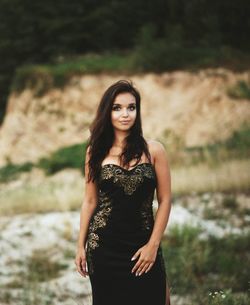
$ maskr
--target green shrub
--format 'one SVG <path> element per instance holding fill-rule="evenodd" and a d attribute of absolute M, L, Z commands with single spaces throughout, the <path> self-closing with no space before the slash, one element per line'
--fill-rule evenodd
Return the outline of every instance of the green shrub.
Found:
<path fill-rule="evenodd" d="M 225 141 L 225 146 L 229 151 L 229 149 L 234 150 L 242 151 L 246 151 L 250 149 L 250 126 L 246 124 L 244 124 L 239 130 L 235 130 L 230 138 Z"/>
<path fill-rule="evenodd" d="M 245 82 L 246 81 L 240 80 L 232 87 L 227 89 L 227 94 L 231 97 L 237 99 L 246 99 L 250 100 L 250 85 Z"/>
<path fill-rule="evenodd" d="M 57 277 L 60 275 L 60 271 L 68 268 L 67 264 L 65 264 L 55 261 L 51 261 L 48 253 L 41 252 L 41 250 L 35 250 L 30 257 L 31 258 L 28 258 L 26 263 L 27 267 L 27 271 L 24 275 L 25 278 L 29 281 L 35 281 L 44 282 Z"/>
<path fill-rule="evenodd" d="M 80 56 L 71 57 L 69 58 L 65 57 L 52 63 L 49 63 L 45 65 L 30 65 L 22 66 L 16 69 L 15 76 L 12 83 L 11 90 L 19 93 L 26 88 L 33 89 L 34 95 L 39 97 L 43 95 L 52 88 L 63 88 L 73 76 L 79 75 L 83 75 L 86 73 L 113 72 L 129 72 L 132 67 L 130 63 L 131 59 L 130 60 L 131 55 L 126 52 L 121 52 L 119 53 L 113 53 L 105 52 L 101 54 L 87 54 Z"/>
<path fill-rule="evenodd" d="M 225 208 L 233 209 L 235 209 L 239 206 L 238 205 L 237 201 L 234 195 L 229 195 L 227 197 L 226 195 L 223 199 L 222 204 Z"/>
<path fill-rule="evenodd" d="M 82 144 L 76 144 L 68 147 L 64 147 L 56 151 L 49 156 L 40 158 L 38 162 L 36 163 L 27 162 L 19 165 L 9 162 L 7 165 L 0 168 L 0 182 L 7 182 L 17 178 L 19 174 L 23 172 L 27 172 L 31 171 L 33 167 L 42 168 L 48 176 L 49 175 L 55 173 L 65 168 L 73 168 L 81 170 L 81 171 L 84 176 L 84 167 L 85 157 L 86 143 Z"/>
<path fill-rule="evenodd" d="M 197 228 L 188 226 L 187 225 L 183 227 L 176 226 L 172 229 L 170 229 L 168 234 L 167 241 L 163 246 L 164 251 L 164 255 L 166 259 L 166 268 L 169 275 L 171 287 L 174 294 L 187 294 L 192 291 L 195 291 L 198 285 L 205 280 L 202 276 L 204 272 L 203 269 L 205 265 L 204 261 L 209 253 L 208 249 L 199 241 L 198 237 L 201 232 L 201 230 Z"/>
<path fill-rule="evenodd" d="M 23 90 L 26 89 L 31 89 L 34 91 L 34 95 L 39 97 L 46 93 L 46 92 L 54 86 L 54 82 L 53 77 L 50 72 L 48 68 L 46 66 L 32 65 L 27 65 L 29 66 L 24 66 L 17 69 L 13 80 L 12 87 L 11 89 L 19 93 Z"/>
<path fill-rule="evenodd" d="M 83 174 L 84 170 L 84 162 L 85 158 L 84 154 L 85 150 L 84 148 L 86 144 L 76 144 L 68 147 L 64 147 L 58 150 L 51 154 L 51 156 L 47 158 L 42 158 L 38 161 L 37 166 L 45 170 L 46 174 L 49 175 L 61 170 L 65 168 L 74 168 L 78 169 L 82 171 Z"/>
<path fill-rule="evenodd" d="M 249 287 L 249 279 L 248 268 L 250 261 L 249 253 L 250 243 L 250 233 L 239 235 L 230 234 L 222 238 L 210 236 L 206 239 L 201 239 L 199 235 L 201 231 L 197 228 L 186 226 L 171 228 L 163 243 L 164 256 L 166 263 L 166 269 L 168 276 L 171 289 L 174 294 L 183 295 L 193 295 L 198 300 L 204 299 L 208 292 L 232 289 L 232 293 L 246 293 Z"/>
<path fill-rule="evenodd" d="M 19 165 L 10 163 L 0 169 L 0 182 L 7 182 L 17 178 L 19 174 L 23 172 L 27 172 L 31 171 L 31 170 L 34 165 L 34 164 L 30 162 L 26 162 L 26 163 Z"/>

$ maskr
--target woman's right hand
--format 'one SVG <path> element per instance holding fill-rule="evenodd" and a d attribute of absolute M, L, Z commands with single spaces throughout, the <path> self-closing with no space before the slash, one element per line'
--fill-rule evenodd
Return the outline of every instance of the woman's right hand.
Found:
<path fill-rule="evenodd" d="M 86 252 L 84 248 L 82 247 L 83 248 L 78 248 L 77 251 L 75 259 L 75 264 L 77 268 L 77 270 L 81 275 L 85 277 L 89 275 L 87 269 L 86 256 Z"/>

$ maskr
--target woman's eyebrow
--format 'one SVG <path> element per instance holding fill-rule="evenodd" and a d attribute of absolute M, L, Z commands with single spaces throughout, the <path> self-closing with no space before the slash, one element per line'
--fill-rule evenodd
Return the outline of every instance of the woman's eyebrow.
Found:
<path fill-rule="evenodd" d="M 132 103 L 131 102 L 128 106 L 137 104 L 134 102 Z M 113 105 L 117 105 L 121 106 L 122 105 L 118 103 L 114 103 Z"/>

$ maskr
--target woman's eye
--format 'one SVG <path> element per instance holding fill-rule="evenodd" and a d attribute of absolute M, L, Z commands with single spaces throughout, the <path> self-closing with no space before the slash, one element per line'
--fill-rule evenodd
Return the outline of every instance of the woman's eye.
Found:
<path fill-rule="evenodd" d="M 114 110 L 120 110 L 120 106 L 115 106 L 111 109 Z M 130 106 L 129 109 L 131 110 L 135 110 L 136 107 L 134 106 Z"/>

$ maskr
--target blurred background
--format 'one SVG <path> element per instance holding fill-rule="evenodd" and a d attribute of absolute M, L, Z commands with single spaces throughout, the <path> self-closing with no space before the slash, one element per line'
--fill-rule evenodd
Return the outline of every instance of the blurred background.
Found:
<path fill-rule="evenodd" d="M 84 166 L 86 141 L 89 135 L 89 127 L 101 97 L 106 88 L 119 79 L 131 79 L 142 95 L 142 123 L 145 138 L 158 140 L 165 145 L 170 165 L 172 182 L 172 208 L 169 221 L 162 242 L 172 301 L 176 305 L 248 305 L 250 288 L 249 265 L 250 236 L 249 232 L 250 216 L 250 159 L 250 2 L 246 0 L 231 1 L 199 0 L 146 0 L 108 1 L 88 0 L 54 1 L 0 0 L 0 250 L 0 304 L 55 305 L 91 305 L 91 290 L 89 278 L 83 278 L 77 273 L 74 262 L 79 226 L 80 209 L 84 196 Z M 156 212 L 157 202 L 155 197 L 154 206 Z"/>

